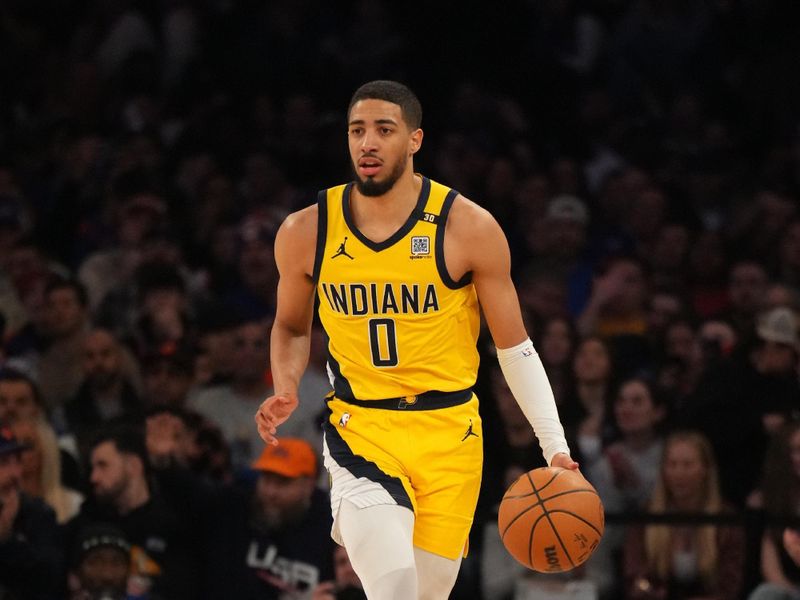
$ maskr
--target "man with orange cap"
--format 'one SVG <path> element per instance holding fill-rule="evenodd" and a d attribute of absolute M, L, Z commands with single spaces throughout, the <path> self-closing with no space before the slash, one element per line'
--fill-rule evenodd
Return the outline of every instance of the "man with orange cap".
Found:
<path fill-rule="evenodd" d="M 208 577 L 212 589 L 206 590 L 208 598 L 226 597 L 234 591 L 238 600 L 261 600 L 308 597 L 319 582 L 333 578 L 332 556 L 334 544 L 329 535 L 332 519 L 327 495 L 317 487 L 318 465 L 317 457 L 310 443 L 298 438 L 282 438 L 280 446 L 267 445 L 252 466 L 258 475 L 251 498 L 231 498 L 237 505 L 223 508 L 214 521 L 212 570 L 220 572 Z M 249 501 L 249 511 L 240 504 Z"/>

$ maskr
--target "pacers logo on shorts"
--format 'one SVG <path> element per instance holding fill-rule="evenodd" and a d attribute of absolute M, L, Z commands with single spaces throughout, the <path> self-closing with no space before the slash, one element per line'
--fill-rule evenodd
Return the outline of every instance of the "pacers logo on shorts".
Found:
<path fill-rule="evenodd" d="M 340 418 L 339 422 L 339 426 L 342 427 L 346 427 L 348 422 L 349 422 L 351 416 L 348 412 L 344 412 Z"/>

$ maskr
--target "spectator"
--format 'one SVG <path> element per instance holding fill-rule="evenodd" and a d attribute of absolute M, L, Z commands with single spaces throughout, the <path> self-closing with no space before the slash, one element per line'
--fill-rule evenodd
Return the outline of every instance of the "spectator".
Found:
<path fill-rule="evenodd" d="M 22 372 L 9 368 L 0 370 L 0 424 L 12 425 L 19 420 L 27 420 L 47 422 L 47 413 L 43 403 L 39 389 L 34 380 Z M 77 445 L 74 437 L 66 431 L 63 412 L 57 411 L 52 420 L 54 432 L 58 437 L 57 441 L 60 456 L 59 461 L 61 465 L 60 477 L 65 484 L 73 488 L 80 488 L 82 483 Z"/>
<path fill-rule="evenodd" d="M 688 400 L 683 418 L 693 423 L 709 437 L 717 455 L 726 457 L 720 465 L 721 484 L 725 497 L 740 506 L 756 485 L 769 438 L 796 411 L 800 388 L 796 375 L 799 339 L 793 313 L 787 308 L 777 308 L 762 314 L 756 329 L 757 338 L 755 346 L 742 345 L 732 358 L 706 370 L 692 399 Z"/>
<path fill-rule="evenodd" d="M 180 409 L 185 406 L 189 392 L 195 382 L 194 375 L 194 358 L 189 350 L 173 344 L 167 344 L 143 357 L 142 364 L 142 377 L 144 405 L 148 408 L 158 406 Z"/>
<path fill-rule="evenodd" d="M 701 349 L 695 325 L 689 320 L 685 318 L 676 318 L 669 323 L 664 332 L 664 337 L 658 350 L 662 356 L 659 362 L 660 368 L 658 375 L 659 385 L 674 398 L 684 398 L 693 392 L 702 371 L 702 358 Z"/>
<path fill-rule="evenodd" d="M 771 440 L 764 462 L 763 477 L 759 489 L 748 497 L 748 503 L 751 507 L 763 509 L 768 524 L 761 539 L 760 570 L 762 583 L 751 593 L 750 600 L 779 600 L 800 598 L 800 568 L 791 558 L 783 544 L 784 522 L 798 517 L 797 509 L 800 498 L 800 422 L 793 421 L 783 426 Z"/>
<path fill-rule="evenodd" d="M 76 436 L 80 455 L 85 458 L 87 454 L 87 445 L 96 432 L 103 426 L 116 421 L 135 421 L 141 417 L 141 405 L 138 393 L 126 371 L 124 350 L 109 330 L 95 329 L 86 335 L 82 351 L 84 378 L 77 393 L 66 407 L 66 415 L 70 429 Z"/>
<path fill-rule="evenodd" d="M 62 570 L 62 542 L 53 511 L 41 500 L 30 497 L 21 490 L 22 479 L 20 454 L 25 448 L 7 428 L 0 428 L 0 596 L 29 600 L 50 600 L 59 596 L 61 592 Z"/>
<path fill-rule="evenodd" d="M 687 281 L 686 274 L 686 266 L 691 245 L 692 237 L 689 230 L 685 225 L 678 223 L 666 223 L 658 230 L 649 250 L 649 256 L 645 257 L 651 270 L 651 283 L 655 288 L 667 289 L 679 292 L 685 290 Z"/>
<path fill-rule="evenodd" d="M 654 291 L 649 297 L 648 303 L 647 326 L 647 334 L 653 344 L 657 347 L 660 345 L 667 327 L 671 322 L 687 313 L 684 301 L 678 293 L 669 291 L 662 288 Z"/>
<path fill-rule="evenodd" d="M 606 343 L 600 337 L 588 337 L 579 342 L 572 364 L 572 381 L 573 387 L 559 410 L 574 457 L 579 461 L 584 472 L 589 472 L 594 464 L 601 458 L 604 447 L 612 436 L 610 408 L 614 373 L 610 352 Z"/>
<path fill-rule="evenodd" d="M 240 230 L 240 250 L 238 264 L 239 284 L 223 295 L 223 300 L 246 318 L 257 320 L 269 318 L 274 314 L 274 299 L 277 287 L 277 271 L 274 260 L 273 247 L 275 232 L 274 226 L 268 221 L 256 218 L 252 218 L 245 221 Z"/>
<path fill-rule="evenodd" d="M 599 276 L 595 278 L 589 300 L 582 313 L 577 317 L 576 324 L 580 336 L 598 335 L 606 339 L 612 348 L 612 353 L 621 376 L 628 376 L 649 365 L 650 361 L 648 344 L 645 337 L 647 324 L 647 282 L 642 265 L 637 260 L 630 258 L 618 257 L 610 260 Z"/>
<path fill-rule="evenodd" d="M 81 349 L 88 326 L 89 312 L 86 291 L 78 281 L 57 279 L 50 282 L 45 291 L 46 326 L 44 343 L 37 362 L 38 379 L 46 406 L 51 410 L 62 407 L 76 392 L 81 380 Z"/>
<path fill-rule="evenodd" d="M 222 430 L 224 436 L 231 449 L 234 469 L 241 472 L 247 469 L 260 452 L 264 443 L 253 426 L 253 416 L 260 404 L 271 392 L 272 381 L 269 369 L 268 336 L 269 330 L 263 321 L 251 320 L 239 325 L 235 332 L 234 345 L 234 372 L 232 383 L 207 388 L 190 397 L 188 407 L 203 415 Z M 322 386 L 318 376 L 312 371 L 301 379 L 299 392 L 304 401 L 293 416 L 294 424 L 287 423 L 286 434 L 301 437 L 315 443 L 320 442 L 318 416 L 324 394 L 328 388 Z"/>
<path fill-rule="evenodd" d="M 116 526 L 99 523 L 86 525 L 78 534 L 72 556 L 70 575 L 71 591 L 70 600 L 129 600 L 129 576 L 131 569 L 131 545 L 124 533 Z M 154 600 L 153 596 L 136 594 L 138 599 Z"/>
<path fill-rule="evenodd" d="M 112 291 L 121 291 L 132 280 L 134 272 L 142 262 L 142 248 L 148 235 L 167 224 L 167 207 L 163 198 L 154 190 L 148 187 L 147 176 L 138 172 L 129 172 L 118 175 L 111 186 L 110 206 L 113 212 L 115 242 L 108 247 L 92 253 L 83 261 L 78 270 L 78 277 L 88 291 L 90 305 L 93 311 L 97 311 Z M 107 313 L 112 312 L 118 317 L 123 316 L 107 306 L 101 310 Z"/>
<path fill-rule="evenodd" d="M 132 576 L 136 578 L 141 590 L 178 600 L 198 598 L 200 583 L 197 574 L 199 563 L 196 533 L 192 528 L 188 516 L 175 511 L 152 484 L 144 435 L 136 429 L 121 426 L 102 429 L 93 440 L 89 451 L 91 492 L 77 516 L 68 525 L 73 544 L 79 530 L 92 522 L 104 522 L 118 526 L 125 534 L 132 547 Z"/>
<path fill-rule="evenodd" d="M 521 468 L 523 472 L 534 468 L 547 466 L 539 455 L 539 442 L 508 386 L 498 366 L 491 366 L 490 371 L 491 391 L 492 397 L 496 404 L 503 430 L 502 445 L 493 455 L 494 460 L 500 457 L 499 465 L 495 467 L 502 474 L 504 479 L 509 470 Z M 505 491 L 505 486 L 499 492 Z"/>
<path fill-rule="evenodd" d="M 201 415 L 184 409 L 161 406 L 151 410 L 146 419 L 146 439 L 149 457 L 154 466 L 162 468 L 172 466 L 187 469 L 202 480 L 209 482 L 231 483 L 233 477 L 230 459 L 230 451 L 218 428 Z M 180 492 L 185 495 L 185 490 Z"/>
<path fill-rule="evenodd" d="M 557 405 L 562 405 L 571 370 L 572 358 L 575 348 L 575 334 L 571 321 L 566 318 L 553 318 L 545 322 L 536 345 L 544 365 L 553 390 Z"/>
<path fill-rule="evenodd" d="M 263 322 L 255 320 L 240 324 L 236 330 L 234 341 L 234 353 L 235 357 L 233 379 L 230 383 L 208 388 L 200 391 L 189 399 L 188 407 L 200 413 L 220 428 L 232 451 L 233 468 L 240 471 L 246 470 L 259 453 L 263 445 L 258 433 L 253 427 L 253 417 L 261 402 L 269 395 L 271 388 L 271 376 L 269 372 L 268 329 Z"/>
<path fill-rule="evenodd" d="M 162 347 L 191 344 L 193 334 L 190 313 L 190 302 L 184 279 L 174 266 L 157 262 L 143 263 L 137 270 L 135 278 L 137 294 L 136 316 L 124 338 L 130 340 L 138 356 L 158 351 Z"/>
<path fill-rule="evenodd" d="M 586 246 L 587 230 L 589 222 L 589 214 L 588 209 L 584 201 L 574 196 L 566 195 L 560 195 L 551 199 L 548 204 L 544 215 L 547 255 L 553 259 L 555 264 L 570 281 L 580 276 L 586 276 L 585 266 L 580 263 Z M 587 282 L 580 281 L 584 286 Z"/>
<path fill-rule="evenodd" d="M 726 272 L 728 261 L 723 238 L 720 232 L 708 231 L 698 234 L 689 252 L 688 265 L 689 302 L 693 312 L 703 318 L 717 317 L 727 308 L 729 300 Z"/>
<path fill-rule="evenodd" d="M 203 389 L 231 383 L 235 364 L 235 344 L 236 330 L 241 323 L 241 319 L 236 316 L 231 309 L 220 304 L 214 304 L 201 310 L 197 320 L 198 333 L 197 338 L 197 354 L 195 362 L 195 380 L 199 391 Z"/>
<path fill-rule="evenodd" d="M 41 419 L 24 419 L 15 421 L 10 428 L 20 442 L 27 447 L 21 454 L 21 485 L 23 492 L 34 498 L 41 498 L 55 513 L 57 522 L 62 525 L 76 515 L 83 500 L 83 494 L 62 484 L 61 456 L 55 433 L 49 423 Z"/>
<path fill-rule="evenodd" d="M 729 270 L 728 285 L 729 309 L 723 316 L 733 324 L 739 336 L 747 338 L 752 335 L 755 329 L 755 323 L 756 315 L 762 310 L 766 291 L 769 280 L 764 266 L 755 260 L 742 260 L 735 263 Z"/>
<path fill-rule="evenodd" d="M 222 598 L 235 589 L 240 600 L 288 600 L 292 598 L 310 598 L 315 587 L 321 582 L 332 579 L 334 575 L 332 561 L 334 544 L 330 536 L 331 520 L 328 495 L 317 488 L 318 467 L 317 458 L 309 443 L 300 439 L 282 437 L 279 446 L 267 445 L 252 467 L 259 474 L 252 495 L 228 494 L 229 505 L 215 511 L 210 521 L 211 531 L 209 546 L 212 555 L 206 593 L 208 598 Z"/>
<path fill-rule="evenodd" d="M 618 439 L 605 448 L 602 459 L 585 475 L 595 485 L 608 512 L 621 512 L 643 510 L 654 489 L 663 450 L 663 435 L 660 427 L 667 415 L 667 406 L 665 400 L 651 384 L 640 378 L 624 380 L 619 388 L 613 403 L 614 422 L 618 432 Z"/>
<path fill-rule="evenodd" d="M 21 419 L 45 418 L 46 413 L 38 388 L 32 379 L 24 373 L 12 368 L 4 368 L 0 373 L 0 424 L 9 424 Z"/>
<path fill-rule="evenodd" d="M 367 600 L 361 583 L 351 564 L 345 548 L 337 545 L 333 549 L 334 580 L 322 582 L 314 589 L 311 600 Z"/>
<path fill-rule="evenodd" d="M 744 532 L 739 526 L 678 526 L 653 525 L 634 528 L 628 532 L 624 552 L 625 597 L 631 600 L 682 599 L 736 599 L 742 590 L 744 559 Z M 719 515 L 731 512 L 731 507 L 724 502 L 720 494 L 715 460 L 710 444 L 700 433 L 686 431 L 672 433 L 666 440 L 658 481 L 648 505 L 649 512 L 656 514 L 674 513 Z"/>
<path fill-rule="evenodd" d="M 68 275 L 64 267 L 48 260 L 41 248 L 40 243 L 31 236 L 19 240 L 2 263 L 3 276 L 13 287 L 10 304 L 4 306 L 12 320 L 11 329 L 6 351 L 8 356 L 24 362 L 30 369 L 35 370 L 41 353 L 51 341 L 57 344 L 50 331 L 52 314 L 47 296 L 48 286 L 54 281 L 63 281 Z M 22 305 L 17 307 L 17 300 Z M 25 318 L 25 323 L 18 322 Z"/>

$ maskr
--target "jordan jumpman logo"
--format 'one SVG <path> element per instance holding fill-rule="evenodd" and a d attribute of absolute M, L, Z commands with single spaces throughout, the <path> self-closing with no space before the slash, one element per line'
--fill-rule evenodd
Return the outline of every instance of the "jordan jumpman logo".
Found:
<path fill-rule="evenodd" d="M 470 418 L 470 423 L 468 429 L 467 429 L 465 434 L 461 441 L 465 441 L 469 436 L 479 437 L 477 434 L 473 432 L 473 424 L 471 419 Z"/>
<path fill-rule="evenodd" d="M 351 259 L 351 260 L 355 258 L 346 252 L 345 245 L 348 238 L 349 237 L 345 236 L 344 240 L 339 246 L 335 254 L 330 258 L 333 259 L 343 255 Z"/>

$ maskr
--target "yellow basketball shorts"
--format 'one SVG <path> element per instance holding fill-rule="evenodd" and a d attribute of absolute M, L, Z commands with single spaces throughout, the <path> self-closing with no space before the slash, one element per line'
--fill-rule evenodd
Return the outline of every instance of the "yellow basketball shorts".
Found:
<path fill-rule="evenodd" d="M 415 397 L 410 404 L 400 399 L 372 401 L 346 401 L 331 395 L 327 400 L 328 415 L 323 427 L 325 436 L 324 458 L 331 480 L 331 501 L 334 519 L 332 536 L 341 544 L 337 523 L 338 508 L 344 498 L 361 508 L 384 504 L 396 504 L 412 509 L 415 515 L 414 546 L 453 560 L 466 553 L 468 536 L 472 523 L 481 483 L 483 452 L 483 436 L 477 397 L 469 390 L 449 394 L 434 392 Z"/>

